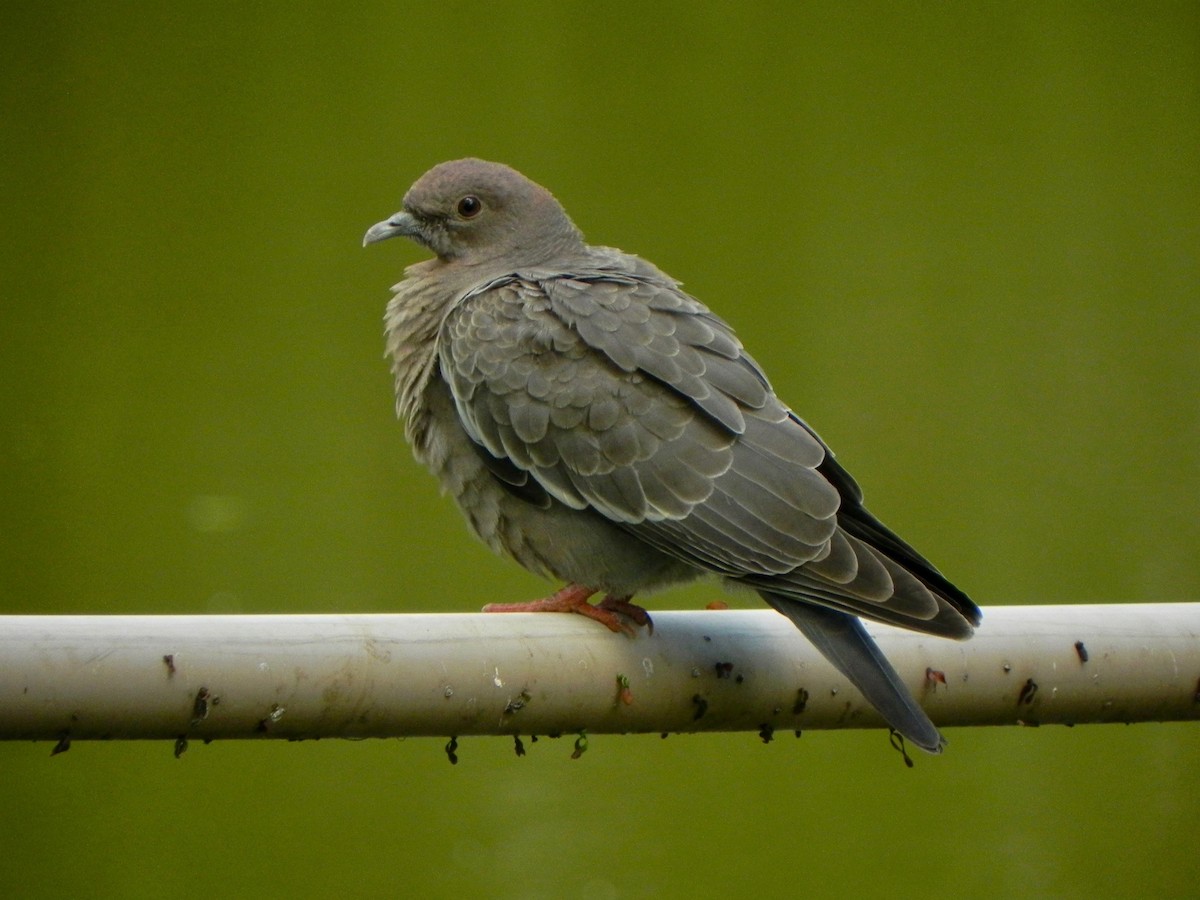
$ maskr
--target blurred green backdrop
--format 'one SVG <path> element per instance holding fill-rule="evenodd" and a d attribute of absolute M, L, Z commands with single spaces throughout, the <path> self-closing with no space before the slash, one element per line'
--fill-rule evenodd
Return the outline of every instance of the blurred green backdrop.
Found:
<path fill-rule="evenodd" d="M 1200 6 L 1195 3 L 762 4 L 395 3 L 9 4 L 0 15 L 3 201 L 0 242 L 0 612 L 452 611 L 536 595 L 547 586 L 476 545 L 402 443 L 379 333 L 387 289 L 421 253 L 402 242 L 361 250 L 364 228 L 394 211 L 410 182 L 439 160 L 474 154 L 511 163 L 554 190 L 590 238 L 650 257 L 734 323 L 783 396 L 821 432 L 866 487 L 871 506 L 984 604 L 1198 599 L 1200 456 Z M 541 741 L 519 760 L 506 740 L 464 740 L 452 769 L 438 741 L 197 744 L 178 762 L 167 745 L 81 743 L 51 760 L 48 744 L 0 745 L 0 882 L 11 896 L 874 896 L 1114 896 L 1191 894 L 1200 876 L 1200 735 L 1193 725 L 951 731 L 949 753 L 906 771 L 881 732 L 814 733 L 764 746 L 753 735 L 597 738 L 578 762 L 566 742 Z M 701 606 L 714 587 L 654 597 L 650 607 Z"/>

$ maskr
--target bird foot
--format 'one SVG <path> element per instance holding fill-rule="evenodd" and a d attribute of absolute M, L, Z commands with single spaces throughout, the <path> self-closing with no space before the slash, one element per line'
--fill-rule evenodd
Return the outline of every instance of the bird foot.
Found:
<path fill-rule="evenodd" d="M 574 612 L 596 620 L 614 632 L 622 632 L 630 636 L 634 636 L 637 627 L 647 627 L 649 633 L 653 634 L 653 623 L 646 610 L 629 602 L 629 597 L 620 598 L 607 595 L 599 604 L 593 605 L 588 599 L 598 591 L 579 584 L 569 584 L 551 596 L 540 600 L 516 603 L 489 604 L 482 608 L 484 612 Z"/>
<path fill-rule="evenodd" d="M 649 635 L 653 635 L 654 627 L 652 619 L 647 610 L 630 602 L 628 597 L 615 597 L 611 595 L 607 595 L 594 609 L 601 610 L 622 615 L 631 620 L 636 627 L 645 627 Z M 627 629 L 622 621 L 623 629 L 632 634 L 633 632 Z"/>

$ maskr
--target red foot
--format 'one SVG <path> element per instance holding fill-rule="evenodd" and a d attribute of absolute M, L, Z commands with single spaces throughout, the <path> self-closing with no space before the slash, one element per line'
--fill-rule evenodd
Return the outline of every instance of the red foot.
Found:
<path fill-rule="evenodd" d="M 631 636 L 636 633 L 635 627 L 630 625 L 622 616 L 632 620 L 635 626 L 648 628 L 649 633 L 653 634 L 653 624 L 646 610 L 629 602 L 629 598 L 619 598 L 608 595 L 598 604 L 594 606 L 587 601 L 598 591 L 579 584 L 568 584 L 551 596 L 540 600 L 518 603 L 488 604 L 483 608 L 483 612 L 574 612 L 596 620 L 615 632 L 623 632 Z"/>
<path fill-rule="evenodd" d="M 648 634 L 652 635 L 654 630 L 653 622 L 647 610 L 637 605 L 631 603 L 629 597 L 619 598 L 608 594 L 597 606 L 598 609 L 620 614 L 632 620 L 637 627 L 647 627 Z"/>

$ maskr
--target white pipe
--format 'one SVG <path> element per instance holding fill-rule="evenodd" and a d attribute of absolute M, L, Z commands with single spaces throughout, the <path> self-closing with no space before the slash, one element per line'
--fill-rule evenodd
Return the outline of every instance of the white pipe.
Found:
<path fill-rule="evenodd" d="M 726 731 L 761 731 L 880 726 L 882 720 L 782 616 L 766 611 L 657 612 L 653 634 L 616 635 L 579 616 L 560 614 L 167 616 L 0 616 L 0 739 L 57 740 L 62 750 L 74 739 L 171 739 L 180 741 L 239 738 L 307 738 Z M 937 725 L 941 726 L 1155 721 L 1200 719 L 1200 603 L 1173 604 L 992 607 L 987 611 L 974 639 L 959 643 L 878 625 L 869 628 Z"/>

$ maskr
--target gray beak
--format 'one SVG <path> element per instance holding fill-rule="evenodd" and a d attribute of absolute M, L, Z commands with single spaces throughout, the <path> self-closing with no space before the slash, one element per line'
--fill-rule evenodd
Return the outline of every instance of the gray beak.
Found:
<path fill-rule="evenodd" d="M 363 240 L 363 247 L 396 236 L 416 238 L 420 235 L 419 225 L 412 215 L 405 211 L 400 211 L 385 220 L 370 227 L 365 234 Z"/>

